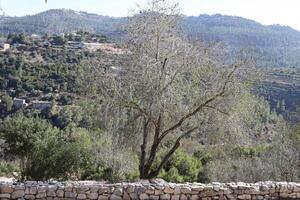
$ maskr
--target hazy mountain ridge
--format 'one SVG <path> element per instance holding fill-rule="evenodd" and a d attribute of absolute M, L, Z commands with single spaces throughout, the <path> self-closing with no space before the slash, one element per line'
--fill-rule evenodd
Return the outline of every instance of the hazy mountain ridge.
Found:
<path fill-rule="evenodd" d="M 216 41 L 224 43 L 228 46 L 233 56 L 242 49 L 246 49 L 253 53 L 256 57 L 257 63 L 262 66 L 273 67 L 295 67 L 300 66 L 300 36 L 300 32 L 287 26 L 273 25 L 263 25 L 252 20 L 234 16 L 226 16 L 218 14 L 216 15 L 201 15 L 196 17 L 190 16 L 184 18 L 182 27 L 190 37 L 199 38 L 205 41 Z M 49 34 L 67 32 L 71 32 L 81 30 L 101 34 L 105 34 L 112 38 L 121 37 L 120 26 L 126 22 L 126 18 L 117 18 L 63 9 L 57 9 L 55 10 L 49 10 L 32 16 L 16 17 L 10 17 L 0 18 L 0 34 L 7 34 L 11 32 L 22 32 L 30 34 Z"/>

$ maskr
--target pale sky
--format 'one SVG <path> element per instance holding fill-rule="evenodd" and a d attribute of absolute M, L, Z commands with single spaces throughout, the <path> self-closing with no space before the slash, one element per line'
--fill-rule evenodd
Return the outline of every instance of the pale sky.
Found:
<path fill-rule="evenodd" d="M 263 24 L 276 24 L 287 25 L 299 30 L 300 30 L 300 0 L 178 0 L 181 6 L 183 14 L 197 16 L 200 14 L 214 14 L 218 13 L 228 15 L 240 16 L 257 21 Z M 48 0 L 48 4 L 44 4 L 44 0 L 2 0 L 2 7 L 7 14 L 11 16 L 20 16 L 38 13 L 49 9 L 58 8 L 65 8 L 80 11 L 85 11 L 98 14 L 112 16 L 124 16 L 128 15 L 130 9 L 135 8 L 136 3 L 141 4 L 146 0 Z"/>

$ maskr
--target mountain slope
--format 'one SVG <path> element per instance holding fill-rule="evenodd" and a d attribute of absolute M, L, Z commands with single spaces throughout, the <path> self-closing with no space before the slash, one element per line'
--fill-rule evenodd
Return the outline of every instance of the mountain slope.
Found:
<path fill-rule="evenodd" d="M 296 67 L 300 66 L 300 36 L 300 32 L 289 27 L 277 25 L 265 26 L 257 22 L 239 17 L 216 15 L 201 15 L 197 17 L 184 17 L 182 28 L 192 38 L 199 38 L 205 41 L 216 41 L 224 43 L 229 47 L 231 55 L 234 55 L 242 49 L 252 52 L 256 59 L 258 64 L 265 67 Z M 51 10 L 33 16 L 15 17 L 10 17 L 0 18 L 0 34 L 7 34 L 11 32 L 22 32 L 31 34 L 33 33 L 37 34 L 71 32 L 81 30 L 109 35 L 111 38 L 122 37 L 120 26 L 126 22 L 126 18 L 116 18 L 63 9 Z"/>
<path fill-rule="evenodd" d="M 0 33 L 7 34 L 11 32 L 22 32 L 30 34 L 34 33 L 37 34 L 49 34 L 66 32 L 70 32 L 74 31 L 83 30 L 91 32 L 95 32 L 109 35 L 114 33 L 116 30 L 125 19 L 123 18 L 116 18 L 87 13 L 85 12 L 79 12 L 71 10 L 59 9 L 51 10 L 34 15 L 30 16 L 18 17 L 12 17 L 0 18 Z"/>
<path fill-rule="evenodd" d="M 216 41 L 223 42 L 231 48 L 233 54 L 235 54 L 242 49 L 245 49 L 255 54 L 255 57 L 259 64 L 263 66 L 274 67 L 285 67 L 290 66 L 295 67 L 300 66 L 300 59 L 298 55 L 300 54 L 300 32 L 289 27 L 277 25 L 265 26 L 257 22 L 239 17 L 216 15 L 208 16 L 210 15 L 203 15 L 196 17 L 187 17 L 184 22 L 184 29 L 190 37 L 198 37 L 203 39 L 206 41 Z"/>

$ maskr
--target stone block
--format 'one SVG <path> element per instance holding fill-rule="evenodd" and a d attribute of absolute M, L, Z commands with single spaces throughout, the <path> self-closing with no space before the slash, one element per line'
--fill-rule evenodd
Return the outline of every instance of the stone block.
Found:
<path fill-rule="evenodd" d="M 25 193 L 25 191 L 23 190 L 18 190 L 14 191 L 11 195 L 11 198 L 14 199 L 16 199 L 24 197 Z"/>

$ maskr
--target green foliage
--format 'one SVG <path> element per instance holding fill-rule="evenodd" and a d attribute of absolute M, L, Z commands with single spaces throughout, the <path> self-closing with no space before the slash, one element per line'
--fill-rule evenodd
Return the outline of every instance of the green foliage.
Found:
<path fill-rule="evenodd" d="M 232 156 L 237 158 L 242 157 L 250 157 L 250 158 L 254 157 L 258 157 L 262 156 L 264 152 L 266 152 L 269 148 L 269 146 L 265 145 L 260 145 L 256 146 L 249 146 L 251 147 L 240 146 L 234 147 L 231 152 L 231 154 Z"/>
<path fill-rule="evenodd" d="M 0 134 L 1 132 L 1 137 L 5 140 L 6 148 L 6 152 L 19 157 L 28 158 L 31 153 L 37 141 L 44 140 L 53 137 L 58 134 L 59 130 L 55 128 L 50 124 L 47 121 L 36 118 L 28 118 L 23 115 L 16 115 L 18 116 L 6 118 L 1 125 Z"/>
<path fill-rule="evenodd" d="M 52 40 L 53 44 L 58 45 L 64 45 L 68 42 L 67 41 L 64 36 L 59 36 L 57 35 L 53 37 L 53 42 Z"/>
<path fill-rule="evenodd" d="M 26 170 L 25 174 L 32 179 L 37 180 L 49 180 L 50 178 L 63 179 L 70 179 L 74 178 L 76 179 L 81 177 L 81 169 L 85 168 L 89 165 L 91 158 L 91 142 L 90 138 L 88 134 L 85 130 L 81 129 L 75 129 L 73 130 L 68 130 L 62 133 L 46 140 L 41 140 L 37 142 L 30 157 L 31 162 L 29 167 Z"/>
<path fill-rule="evenodd" d="M 10 33 L 7 38 L 8 42 L 13 45 L 14 44 L 18 43 L 21 44 L 26 44 L 27 42 L 25 34 L 22 33 L 18 34 Z"/>
<path fill-rule="evenodd" d="M 1 110 L 0 114 L 3 115 L 7 112 L 11 111 L 13 107 L 13 100 L 10 96 L 6 95 L 2 96 L 1 99 L 0 106 Z"/>
<path fill-rule="evenodd" d="M 2 137 L 5 141 L 5 151 L 14 156 L 18 156 L 21 160 L 21 166 L 22 176 L 34 180 L 47 180 L 51 178 L 60 178 L 64 179 L 71 178 L 76 178 L 80 177 L 80 169 L 89 164 L 91 152 L 91 141 L 88 132 L 83 129 L 66 128 L 63 132 L 59 130 L 46 121 L 38 118 L 29 118 L 22 115 L 18 115 L 12 118 L 8 118 L 2 123 L 0 132 Z"/>
<path fill-rule="evenodd" d="M 0 176 L 11 177 L 15 171 L 15 173 L 17 173 L 21 170 L 19 169 L 17 164 L 13 162 L 9 162 L 2 160 L 0 162 Z"/>
<path fill-rule="evenodd" d="M 159 177 L 160 177 L 168 181 L 179 182 L 188 182 L 197 181 L 199 172 L 202 170 L 202 165 L 200 160 L 199 160 L 195 157 L 187 153 L 182 150 L 177 150 L 172 157 L 169 162 L 165 165 L 164 170 L 160 173 Z"/>

